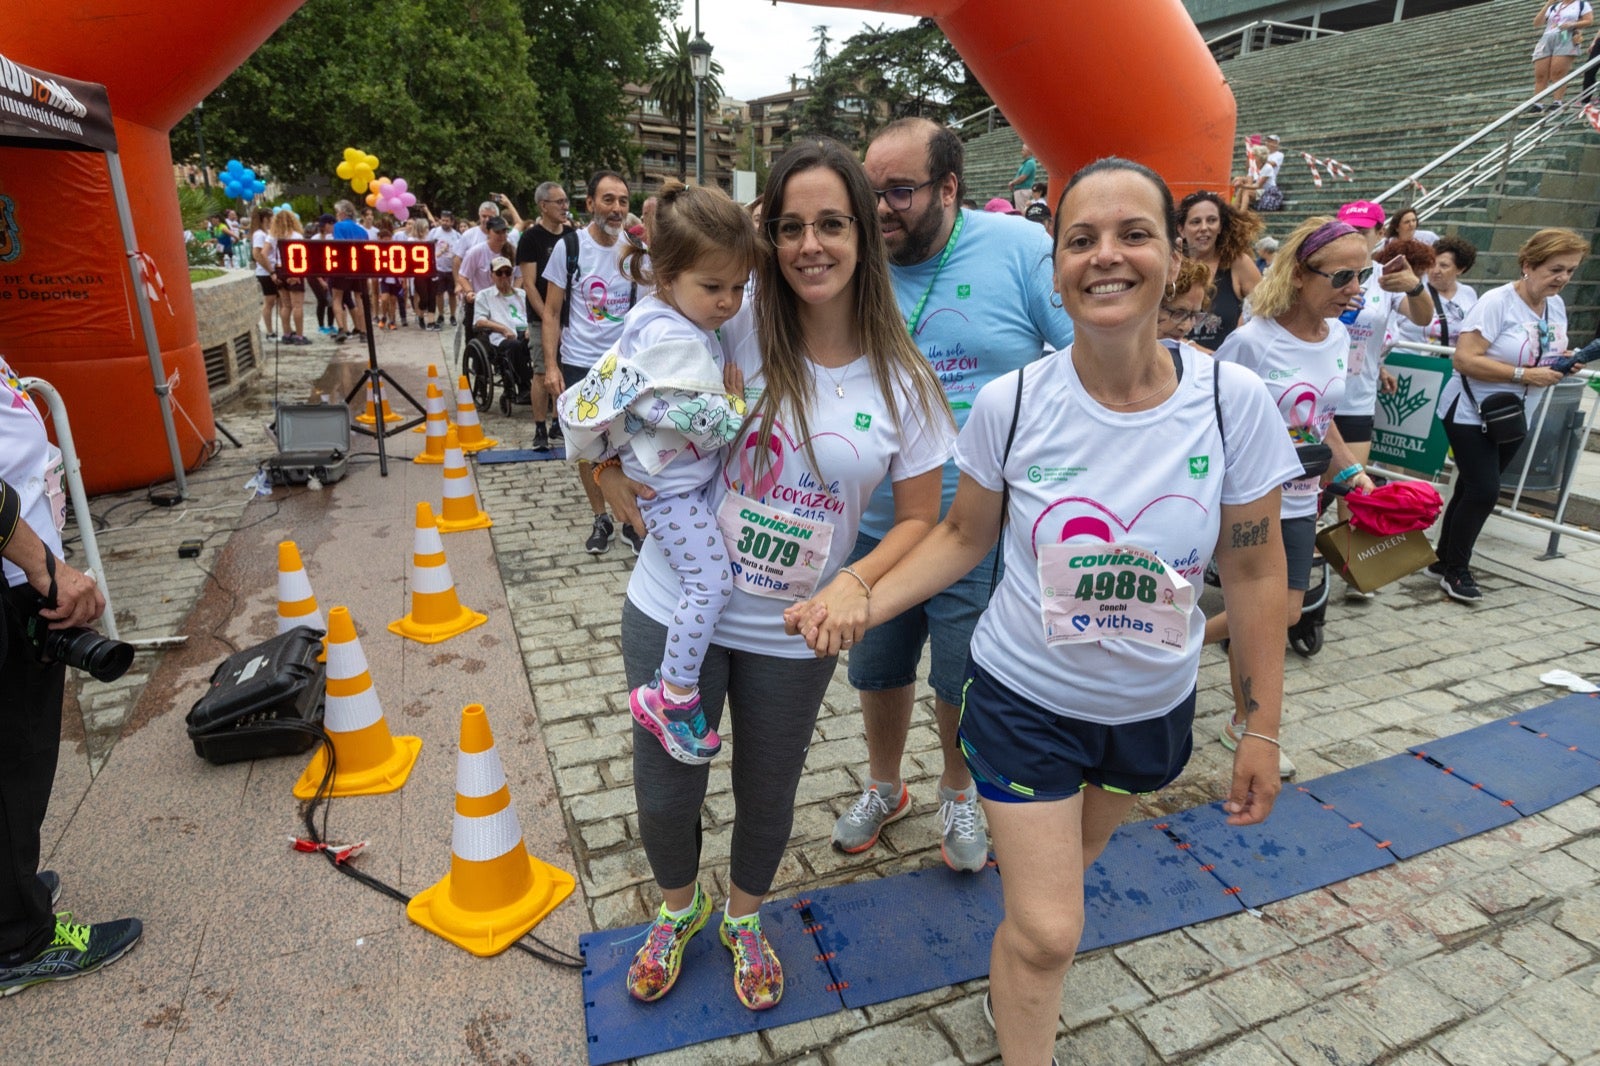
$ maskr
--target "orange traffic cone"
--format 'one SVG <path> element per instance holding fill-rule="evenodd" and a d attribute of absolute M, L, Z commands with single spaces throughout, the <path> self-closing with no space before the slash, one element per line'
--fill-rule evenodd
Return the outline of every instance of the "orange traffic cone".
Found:
<path fill-rule="evenodd" d="M 399 635 L 425 643 L 438 643 L 487 622 L 486 615 L 460 605 L 444 552 L 442 540 L 430 505 L 423 501 L 417 505 L 412 576 L 412 610 L 401 619 L 389 624 L 389 630 Z"/>
<path fill-rule="evenodd" d="M 355 421 L 364 425 L 371 426 L 376 425 L 377 418 L 372 381 L 369 377 L 366 383 L 366 398 L 365 411 L 355 417 Z M 382 416 L 385 423 L 397 422 L 402 420 L 401 416 L 393 412 L 390 407 L 387 395 L 381 401 Z"/>
<path fill-rule="evenodd" d="M 440 881 L 416 894 L 405 908 L 412 921 L 477 956 L 497 955 L 531 930 L 575 890 L 575 877 L 529 854 L 482 704 L 473 704 L 463 709 L 450 871 Z"/>
<path fill-rule="evenodd" d="M 488 438 L 484 435 L 479 418 L 476 404 L 472 397 L 468 380 L 465 375 L 461 375 L 458 380 L 456 425 L 462 450 L 467 453 L 473 453 L 490 448 L 499 443 L 498 439 Z"/>
<path fill-rule="evenodd" d="M 437 522 L 438 531 L 445 533 L 488 528 L 492 526 L 492 520 L 479 506 L 476 496 L 474 483 L 458 439 L 458 427 L 452 427 L 447 431 L 443 477 L 443 490 L 442 507 Z"/>
<path fill-rule="evenodd" d="M 427 375 L 426 384 L 429 386 L 437 387 L 438 381 L 438 371 L 436 365 L 430 363 L 427 367 Z M 413 428 L 412 432 L 420 434 L 425 433 L 426 429 L 425 425 L 419 425 Z"/>
<path fill-rule="evenodd" d="M 384 794 L 402 788 L 420 752 L 422 740 L 411 736 L 391 736 L 347 607 L 338 606 L 330 610 L 327 649 L 327 672 L 324 726 L 332 742 L 336 768 L 330 795 L 337 797 Z M 293 789 L 295 798 L 308 801 L 316 796 L 327 768 L 327 751 L 320 746 Z"/>
<path fill-rule="evenodd" d="M 445 439 L 449 424 L 443 395 L 435 385 L 429 384 L 427 392 L 426 405 L 426 434 L 425 449 L 414 458 L 415 464 L 442 464 L 444 457 Z"/>
<path fill-rule="evenodd" d="M 305 572 L 297 545 L 292 540 L 284 540 L 278 545 L 277 632 L 281 634 L 297 626 L 307 626 L 326 632 L 327 627 Z"/>

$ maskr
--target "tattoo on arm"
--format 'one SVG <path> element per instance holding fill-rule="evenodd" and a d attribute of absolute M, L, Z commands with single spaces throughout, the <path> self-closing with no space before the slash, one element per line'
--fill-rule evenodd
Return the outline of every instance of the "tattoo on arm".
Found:
<path fill-rule="evenodd" d="M 1241 698 L 1244 721 L 1247 728 L 1249 724 L 1251 717 L 1260 707 L 1259 701 L 1254 698 L 1252 694 L 1253 679 L 1245 676 L 1240 683 Z"/>
<path fill-rule="evenodd" d="M 1269 519 L 1264 517 L 1259 523 L 1250 522 L 1234 523 L 1231 532 L 1231 547 L 1238 548 L 1261 546 L 1267 544 Z"/>

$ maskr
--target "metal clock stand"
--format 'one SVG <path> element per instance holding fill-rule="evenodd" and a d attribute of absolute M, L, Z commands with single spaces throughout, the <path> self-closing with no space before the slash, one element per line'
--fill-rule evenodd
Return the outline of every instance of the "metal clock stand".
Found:
<path fill-rule="evenodd" d="M 372 320 L 371 299 L 364 296 L 362 303 L 369 365 L 344 399 L 347 407 L 370 381 L 376 420 L 371 430 L 357 423 L 350 428 L 376 438 L 381 476 L 387 477 L 386 436 L 404 432 L 424 423 L 426 418 L 426 409 L 391 376 L 379 366 L 376 354 Z M 423 413 L 390 428 L 383 419 L 385 387 L 391 387 L 416 410 Z"/>

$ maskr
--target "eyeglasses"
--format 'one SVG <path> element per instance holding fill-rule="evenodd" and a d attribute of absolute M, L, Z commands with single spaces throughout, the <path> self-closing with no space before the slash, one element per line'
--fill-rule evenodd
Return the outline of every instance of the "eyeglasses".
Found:
<path fill-rule="evenodd" d="M 496 276 L 501 276 L 508 277 L 512 276 L 513 271 L 509 269 L 501 269 L 493 272 Z"/>
<path fill-rule="evenodd" d="M 912 186 L 898 186 L 873 191 L 878 198 L 886 203 L 891 210 L 902 211 L 910 208 L 916 192 L 933 184 L 939 179 L 931 178 L 919 184 Z"/>
<path fill-rule="evenodd" d="M 568 205 L 569 201 L 567 197 L 555 198 L 553 197 L 540 201 L 541 203 L 562 206 Z"/>
<path fill-rule="evenodd" d="M 848 240 L 856 219 L 851 215 L 835 214 L 821 217 L 811 222 L 803 222 L 793 217 L 781 217 L 768 220 L 768 230 L 774 242 L 780 247 L 794 247 L 802 243 L 805 231 L 808 227 L 812 229 L 818 241 L 825 244 L 837 244 Z"/>
<path fill-rule="evenodd" d="M 1352 280 L 1358 280 L 1364 286 L 1373 273 L 1374 268 L 1369 266 L 1358 271 L 1346 268 L 1329 273 L 1313 268 L 1309 264 L 1301 263 L 1302 267 L 1312 273 L 1329 279 L 1333 288 L 1338 289 L 1348 286 Z"/>
<path fill-rule="evenodd" d="M 1208 313 L 1202 309 L 1191 310 L 1180 308 L 1175 308 L 1162 303 L 1159 309 L 1161 314 L 1172 320 L 1175 324 L 1186 325 L 1204 319 Z"/>

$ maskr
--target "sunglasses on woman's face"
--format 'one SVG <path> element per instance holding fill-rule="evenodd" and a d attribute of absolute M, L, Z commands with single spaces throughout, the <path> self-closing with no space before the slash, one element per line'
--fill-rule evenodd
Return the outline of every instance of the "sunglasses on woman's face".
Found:
<path fill-rule="evenodd" d="M 508 277 L 512 276 L 512 271 L 508 269 L 503 269 L 494 271 L 495 276 Z"/>
<path fill-rule="evenodd" d="M 1329 279 L 1333 288 L 1338 289 L 1346 287 L 1354 280 L 1358 280 L 1364 286 L 1373 274 L 1374 267 L 1369 266 L 1360 270 L 1342 269 L 1330 273 L 1319 270 L 1306 264 L 1300 264 L 1309 272 Z"/>

